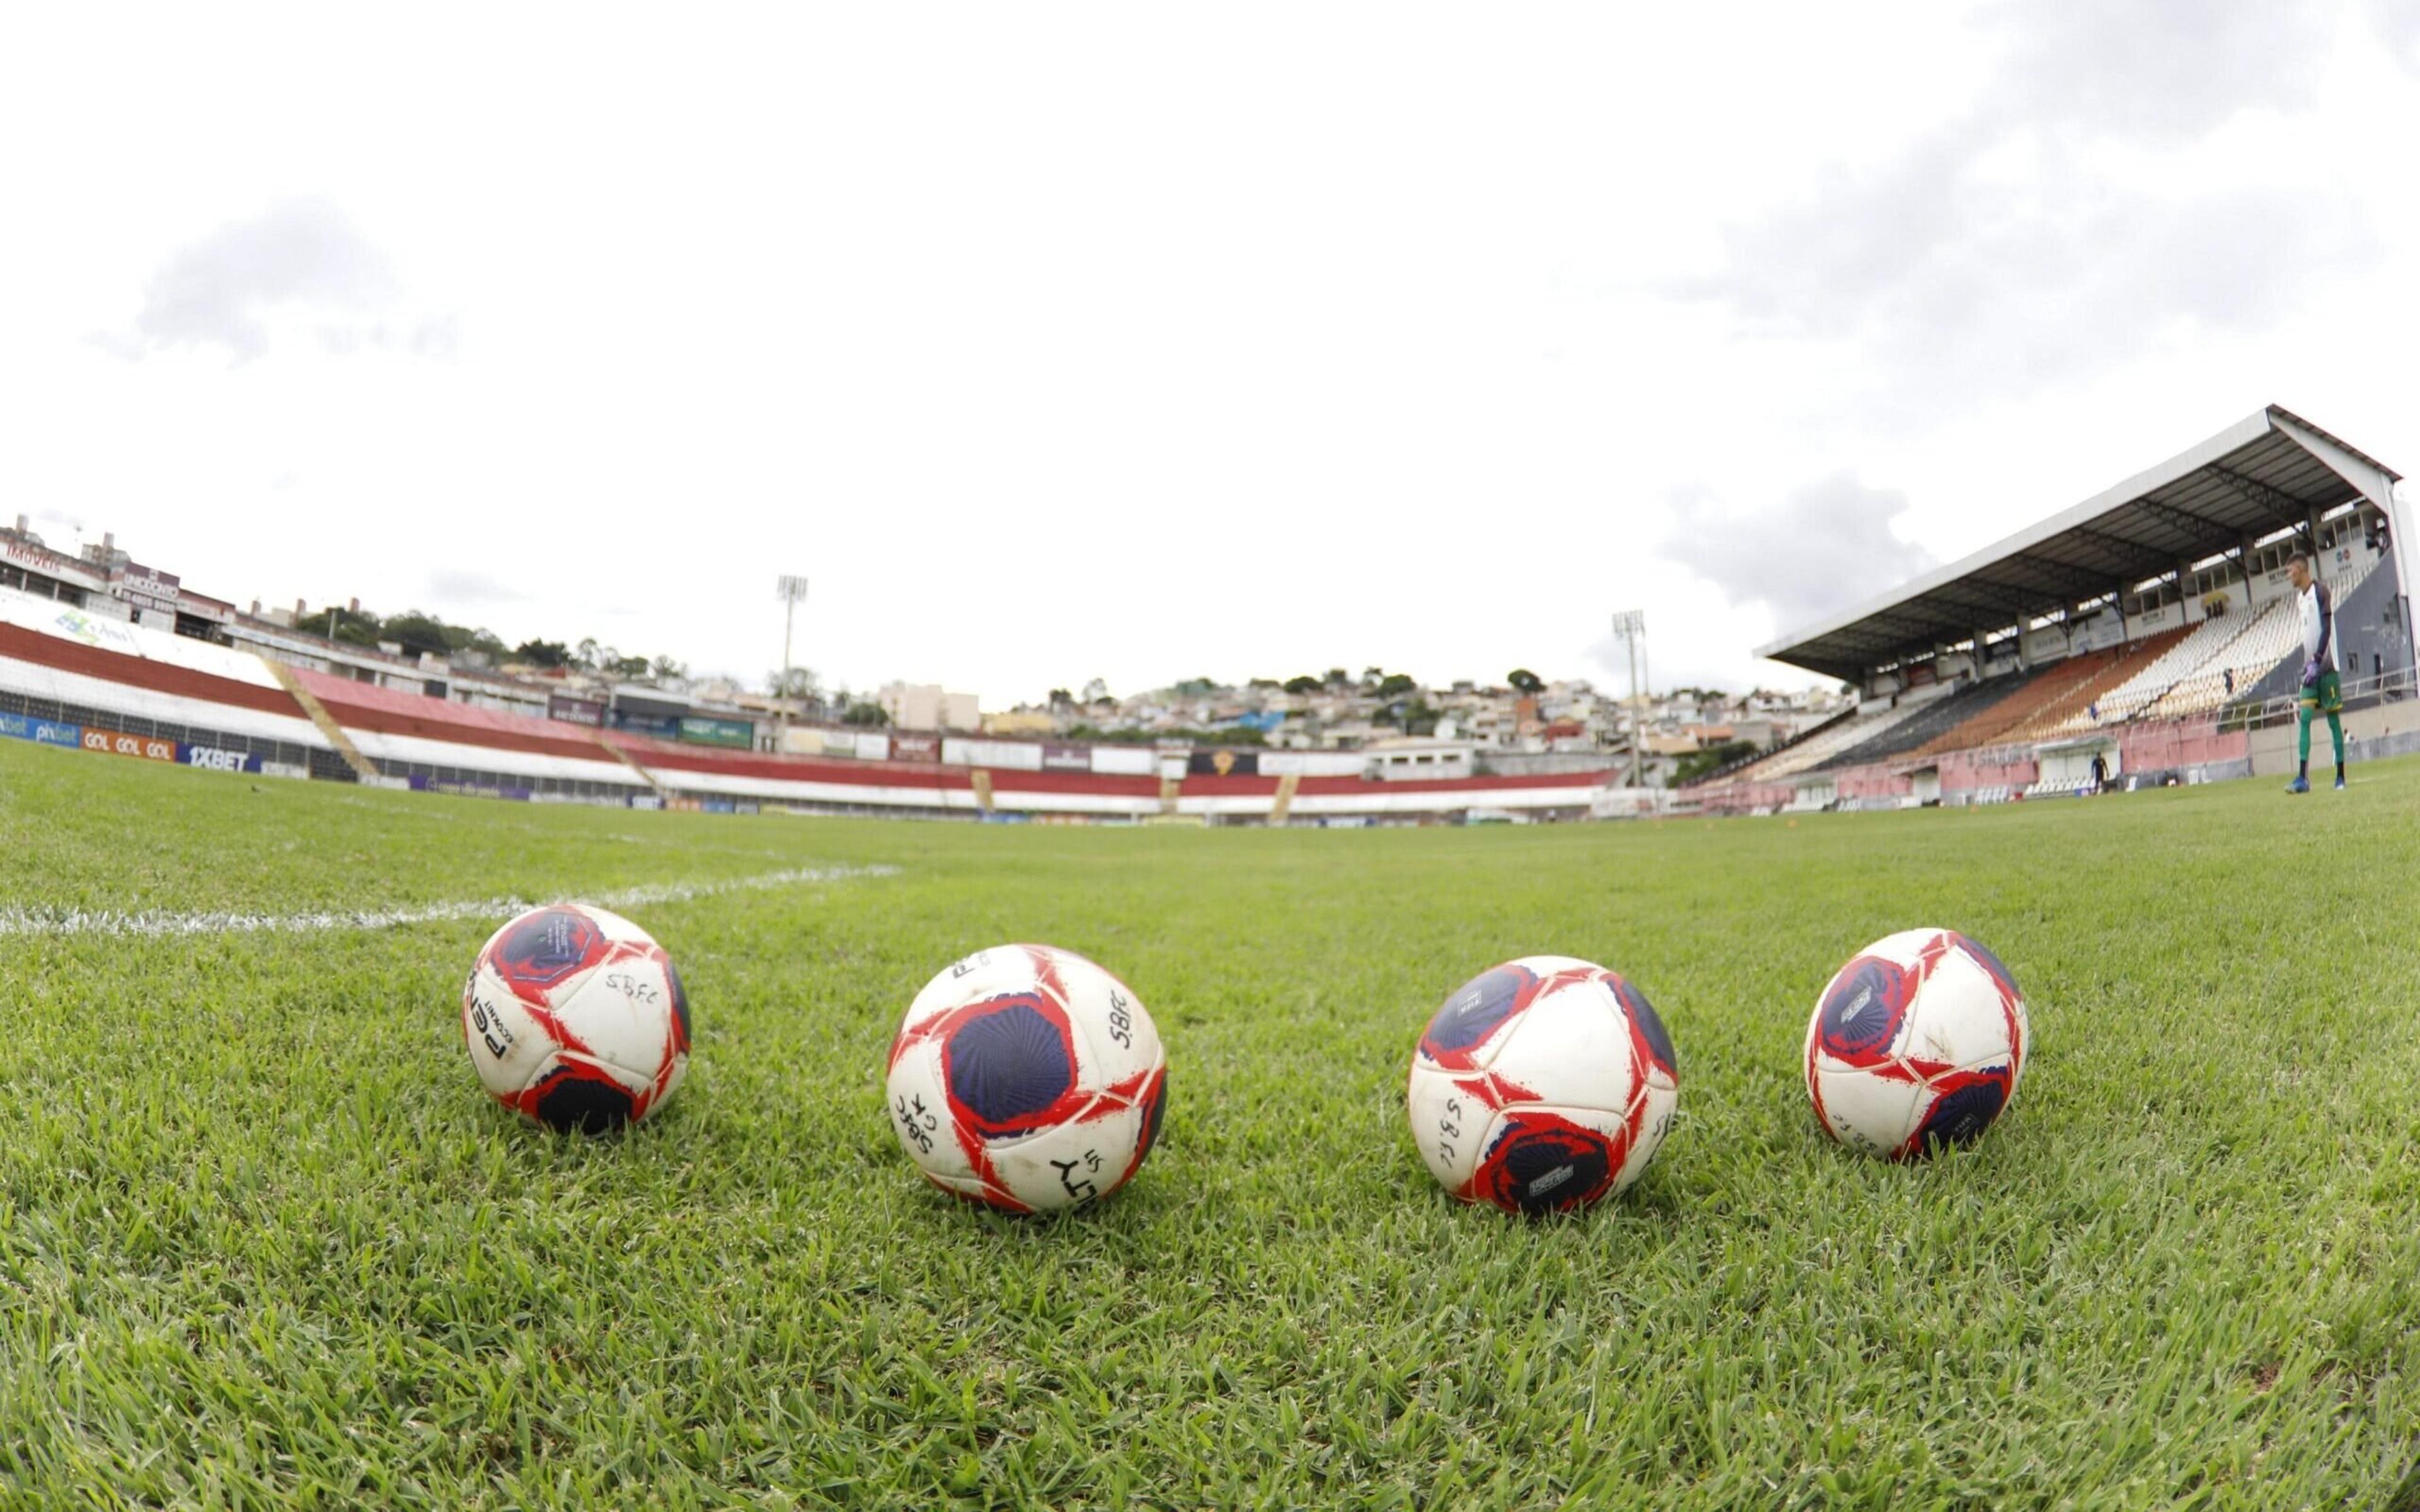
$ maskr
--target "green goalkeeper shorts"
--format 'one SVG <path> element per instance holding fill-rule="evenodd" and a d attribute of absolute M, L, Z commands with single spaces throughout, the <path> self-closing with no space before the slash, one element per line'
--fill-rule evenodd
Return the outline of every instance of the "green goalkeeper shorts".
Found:
<path fill-rule="evenodd" d="M 2304 706 L 2314 708 L 2319 713 L 2332 714 L 2341 712 L 2343 705 L 2339 671 L 2330 670 L 2322 671 L 2315 685 L 2306 685 L 2300 689 L 2299 702 Z"/>

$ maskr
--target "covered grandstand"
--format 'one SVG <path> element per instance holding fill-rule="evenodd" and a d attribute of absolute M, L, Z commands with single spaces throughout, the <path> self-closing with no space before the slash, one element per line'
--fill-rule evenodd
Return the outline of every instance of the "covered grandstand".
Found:
<path fill-rule="evenodd" d="M 1794 745 L 1711 776 L 1690 794 L 1703 811 L 1730 812 L 1976 803 L 2090 791 L 2096 757 L 2104 777 L 2131 784 L 2250 775 L 2254 730 L 2274 719 L 2296 686 L 2302 649 L 2286 567 L 2295 550 L 2308 550 L 2334 594 L 2347 702 L 2355 711 L 2412 699 L 2414 684 L 2409 587 L 2420 545 L 2395 514 L 2397 472 L 2329 433 L 2273 405 L 2162 464 L 1989 547 L 1766 646 L 1757 654 L 1851 683 L 1862 696 L 1855 714 Z"/>

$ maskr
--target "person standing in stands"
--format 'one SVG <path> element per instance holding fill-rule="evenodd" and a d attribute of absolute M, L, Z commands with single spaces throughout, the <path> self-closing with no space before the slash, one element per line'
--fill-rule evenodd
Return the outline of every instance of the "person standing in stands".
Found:
<path fill-rule="evenodd" d="M 2298 776 L 2286 791 L 2292 795 L 2311 792 L 2308 778 L 2312 720 L 2324 712 L 2330 731 L 2336 770 L 2335 788 L 2340 792 L 2346 787 L 2344 738 L 2340 717 L 2342 700 L 2335 642 L 2333 598 L 2328 588 L 2314 577 L 2310 556 L 2299 551 L 2289 560 L 2289 579 L 2296 592 L 2305 658 L 2302 671 L 2299 702 Z"/>

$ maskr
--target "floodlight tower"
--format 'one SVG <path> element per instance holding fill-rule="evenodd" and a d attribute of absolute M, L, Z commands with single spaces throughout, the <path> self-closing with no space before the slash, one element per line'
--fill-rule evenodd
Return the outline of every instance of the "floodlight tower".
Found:
<path fill-rule="evenodd" d="M 1641 786 L 1640 722 L 1638 709 L 1642 668 L 1645 656 L 1644 642 L 1645 634 L 1643 609 L 1616 611 L 1612 618 L 1613 636 L 1623 643 L 1628 654 L 1630 676 L 1630 741 L 1632 760 L 1631 787 Z"/>
<path fill-rule="evenodd" d="M 792 637 L 797 605 L 806 599 L 808 593 L 808 579 L 804 576 L 782 575 L 777 578 L 777 597 L 784 606 L 784 644 L 780 683 L 774 691 L 777 699 L 777 749 L 785 748 L 788 719 L 787 709 L 779 705 L 786 703 L 790 696 L 792 662 Z"/>

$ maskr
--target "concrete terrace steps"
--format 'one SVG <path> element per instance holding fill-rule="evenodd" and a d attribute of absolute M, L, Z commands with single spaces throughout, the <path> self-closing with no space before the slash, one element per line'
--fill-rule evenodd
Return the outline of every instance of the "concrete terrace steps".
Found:
<path fill-rule="evenodd" d="M 304 686 L 287 664 L 263 655 L 259 659 L 361 781 L 379 783 L 383 775 L 362 752 L 323 703 Z"/>
<path fill-rule="evenodd" d="M 659 800 L 669 801 L 673 795 L 671 790 L 629 753 L 614 744 L 600 727 L 591 732 L 597 744 L 653 791 Z"/>

